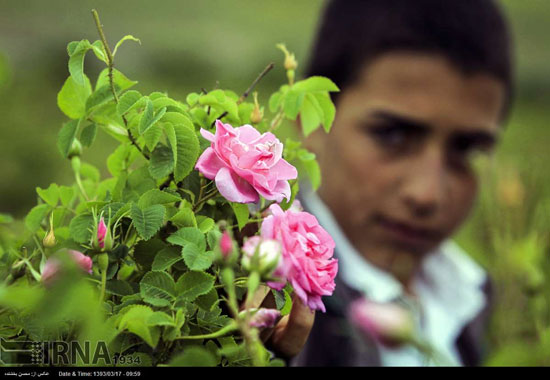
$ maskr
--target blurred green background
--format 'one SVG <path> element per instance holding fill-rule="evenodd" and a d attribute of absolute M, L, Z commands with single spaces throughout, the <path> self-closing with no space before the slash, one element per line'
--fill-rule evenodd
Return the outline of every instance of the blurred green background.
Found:
<path fill-rule="evenodd" d="M 299 59 L 297 78 L 303 73 L 324 1 L 317 0 L 239 1 L 215 0 L 196 1 L 166 0 L 160 2 L 128 0 L 109 1 L 69 0 L 44 1 L 0 0 L 0 211 L 21 219 L 36 203 L 35 186 L 46 187 L 52 182 L 72 184 L 70 165 L 57 151 L 56 139 L 59 128 L 66 118 L 57 108 L 56 95 L 68 75 L 66 46 L 68 42 L 85 38 L 91 41 L 98 39 L 90 9 L 98 9 L 110 45 L 126 34 L 131 34 L 141 39 L 141 46 L 131 42 L 124 44 L 117 55 L 116 66 L 130 78 L 140 82 L 136 88 L 143 93 L 159 90 L 166 91 L 173 97 L 182 98 L 190 91 L 211 90 L 219 82 L 220 87 L 242 92 L 269 61 L 279 63 L 258 87 L 260 100 L 264 101 L 285 80 L 281 52 L 274 48 L 276 43 L 284 41 Z M 548 175 L 550 131 L 546 125 L 550 117 L 550 50 L 548 44 L 550 0 L 501 0 L 503 8 L 511 23 L 516 44 L 517 98 L 496 157 L 494 175 L 490 176 L 471 219 L 458 234 L 458 242 L 489 270 L 495 280 L 497 302 L 490 333 L 493 354 L 488 364 L 548 364 L 550 360 L 549 297 L 547 278 L 550 274 L 548 246 L 550 225 L 550 179 Z M 107 176 L 105 159 L 117 144 L 108 137 L 100 134 L 92 152 L 85 149 L 82 160 L 94 164 Z M 95 77 L 102 67 L 91 53 L 84 64 L 90 76 Z"/>

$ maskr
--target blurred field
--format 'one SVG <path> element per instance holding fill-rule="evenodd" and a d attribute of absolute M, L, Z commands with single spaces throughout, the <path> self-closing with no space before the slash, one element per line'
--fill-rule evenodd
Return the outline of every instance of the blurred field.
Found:
<path fill-rule="evenodd" d="M 95 7 L 99 12 L 111 45 L 126 33 L 141 38 L 142 46 L 129 42 L 121 48 L 116 64 L 129 78 L 141 81 L 136 88 L 144 93 L 161 89 L 177 98 L 191 91 L 213 88 L 219 80 L 220 87 L 243 91 L 269 61 L 281 62 L 282 54 L 274 48 L 277 42 L 285 42 L 301 62 L 297 75 L 304 69 L 323 2 L 319 0 L 239 1 L 212 0 L 204 1 L 96 1 L 82 0 L 30 1 L 0 0 L 0 211 L 21 218 L 36 202 L 35 186 L 47 187 L 51 182 L 65 184 L 70 182 L 70 167 L 58 152 L 55 144 L 57 133 L 65 117 L 56 107 L 56 95 L 68 74 L 66 43 L 84 38 L 94 41 L 97 37 L 90 10 Z M 470 220 L 458 234 L 458 242 L 490 271 L 494 279 L 497 299 L 490 337 L 494 353 L 489 364 L 550 364 L 550 327 L 548 280 L 549 275 L 550 178 L 547 174 L 550 158 L 548 121 L 550 117 L 550 80 L 548 39 L 550 16 L 550 2 L 543 0 L 506 0 L 501 2 L 511 22 L 516 42 L 517 68 L 517 96 L 514 108 L 495 158 L 500 178 L 489 178 L 479 203 Z M 97 166 L 106 174 L 105 159 L 115 145 L 107 136 L 99 135 L 93 151 L 85 151 L 83 159 Z M 260 100 L 264 100 L 285 79 L 280 63 L 258 86 Z M 91 54 L 85 64 L 96 74 L 101 68 Z M 515 186 L 522 188 L 507 198 L 501 194 Z"/>

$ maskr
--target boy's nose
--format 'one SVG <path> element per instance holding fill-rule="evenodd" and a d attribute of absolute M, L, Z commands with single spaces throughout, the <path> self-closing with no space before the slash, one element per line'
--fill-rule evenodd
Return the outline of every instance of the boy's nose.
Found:
<path fill-rule="evenodd" d="M 426 148 L 422 154 L 415 158 L 411 158 L 411 164 L 402 188 L 402 198 L 412 217 L 428 217 L 436 213 L 443 207 L 445 199 L 448 193 L 448 181 L 444 154 L 442 149 L 434 148 L 430 149 Z"/>

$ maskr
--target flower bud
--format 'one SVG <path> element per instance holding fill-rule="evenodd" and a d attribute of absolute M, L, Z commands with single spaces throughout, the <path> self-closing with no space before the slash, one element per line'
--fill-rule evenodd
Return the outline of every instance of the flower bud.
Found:
<path fill-rule="evenodd" d="M 93 237 L 92 245 L 95 250 L 103 252 L 106 251 L 110 251 L 113 247 L 113 239 L 112 234 L 110 230 L 106 224 L 103 217 L 101 217 L 99 222 L 96 227 L 96 230 Z"/>
<path fill-rule="evenodd" d="M 54 233 L 54 231 L 52 227 L 47 234 L 45 236 L 43 240 L 43 246 L 46 248 L 54 248 L 57 243 Z"/>
<path fill-rule="evenodd" d="M 76 156 L 76 157 L 80 157 L 82 152 L 82 146 L 80 142 L 75 138 L 68 153 L 68 158 L 70 159 Z"/>
<path fill-rule="evenodd" d="M 279 264 L 282 252 L 282 248 L 279 242 L 270 239 L 262 240 L 260 236 L 253 236 L 245 242 L 242 248 L 244 254 L 241 261 L 243 268 L 250 272 L 255 271 L 259 272 L 261 276 L 268 277 L 272 274 Z"/>
<path fill-rule="evenodd" d="M 284 63 L 284 68 L 287 70 L 294 70 L 296 69 L 298 64 L 295 58 L 295 56 L 293 53 L 291 54 L 286 55 Z"/>
<path fill-rule="evenodd" d="M 253 313 L 253 314 L 249 322 L 249 326 L 257 328 L 272 328 L 277 322 L 281 316 L 281 312 L 279 310 L 273 309 L 259 308 L 261 309 L 250 309 L 241 311 L 239 315 L 244 316 L 248 312 Z"/>
<path fill-rule="evenodd" d="M 368 300 L 365 298 L 361 298 L 352 302 L 349 307 L 348 311 L 351 322 L 361 330 L 365 335 L 370 336 L 383 345 L 394 348 L 413 340 L 414 334 L 414 325 L 411 314 L 404 308 L 393 303 L 379 303 Z"/>
<path fill-rule="evenodd" d="M 109 263 L 108 253 L 100 253 L 97 257 L 98 263 L 98 267 L 99 269 L 102 273 L 107 271 Z"/>
<path fill-rule="evenodd" d="M 263 113 L 260 108 L 257 97 L 257 92 L 253 92 L 254 100 L 254 108 L 250 116 L 251 123 L 256 124 L 261 122 L 263 117 Z"/>
<path fill-rule="evenodd" d="M 231 237 L 227 231 L 224 231 L 220 240 L 219 244 L 220 246 L 220 250 L 223 257 L 225 259 L 229 258 L 229 257 L 233 251 L 233 242 L 231 238 Z"/>

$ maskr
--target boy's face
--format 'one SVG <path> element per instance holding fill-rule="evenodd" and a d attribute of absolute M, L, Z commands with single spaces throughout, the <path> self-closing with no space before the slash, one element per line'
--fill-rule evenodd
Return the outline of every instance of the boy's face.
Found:
<path fill-rule="evenodd" d="M 486 74 L 463 74 L 438 55 L 400 52 L 383 54 L 362 69 L 357 82 L 338 95 L 336 119 L 330 135 L 314 134 L 309 142 L 311 147 L 317 154 L 322 169 L 323 179 L 319 194 L 330 208 L 349 239 L 360 252 L 376 264 L 386 267 L 387 261 L 403 254 L 416 261 L 450 236 L 465 219 L 472 207 L 477 190 L 477 177 L 470 164 L 470 156 L 478 150 L 490 150 L 496 140 L 499 120 L 505 93 L 502 83 Z"/>

